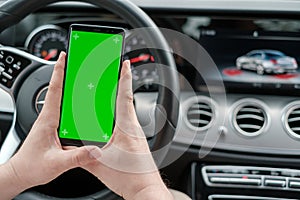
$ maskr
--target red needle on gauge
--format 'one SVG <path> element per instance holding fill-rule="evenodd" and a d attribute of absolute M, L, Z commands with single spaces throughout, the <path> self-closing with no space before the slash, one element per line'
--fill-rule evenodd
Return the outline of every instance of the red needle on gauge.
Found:
<path fill-rule="evenodd" d="M 50 51 L 46 57 L 43 59 L 48 60 L 49 60 L 57 55 L 58 51 L 57 49 L 52 49 L 54 50 L 50 50 Z"/>
<path fill-rule="evenodd" d="M 143 54 L 139 56 L 131 59 L 130 60 L 131 63 L 135 63 L 143 61 L 148 61 L 150 58 L 153 63 L 154 59 L 153 56 L 152 56 L 149 54 Z"/>

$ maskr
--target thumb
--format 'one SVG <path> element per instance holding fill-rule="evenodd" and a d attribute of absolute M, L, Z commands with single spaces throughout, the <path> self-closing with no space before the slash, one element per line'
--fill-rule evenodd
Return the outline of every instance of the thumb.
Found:
<path fill-rule="evenodd" d="M 65 169 L 69 169 L 77 167 L 80 167 L 89 163 L 95 161 L 101 157 L 102 156 L 102 152 L 100 148 L 96 146 L 83 146 L 78 148 L 76 147 L 68 147 L 69 150 L 65 150 L 64 149 L 63 154 L 61 157 L 61 163 L 64 167 Z"/>
<path fill-rule="evenodd" d="M 116 135 L 112 138 L 116 138 L 119 133 L 128 134 L 132 136 L 140 138 L 140 137 L 144 138 L 145 136 L 142 130 L 138 121 L 133 103 L 132 79 L 132 78 L 130 66 L 130 62 L 126 60 L 123 64 L 120 78 L 119 83 L 117 100 L 116 111 L 116 118 L 115 129 L 114 134 Z"/>

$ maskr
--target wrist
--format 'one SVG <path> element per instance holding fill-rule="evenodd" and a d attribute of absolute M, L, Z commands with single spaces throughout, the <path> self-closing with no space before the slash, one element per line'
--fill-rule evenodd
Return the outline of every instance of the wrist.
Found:
<path fill-rule="evenodd" d="M 12 159 L 5 164 L 5 169 L 6 169 L 10 179 L 10 183 L 13 184 L 13 188 L 14 187 L 19 191 L 21 192 L 33 186 L 29 184 L 29 181 L 27 181 L 22 178 L 22 174 L 20 174 L 20 172 L 16 167 L 14 161 L 13 163 L 13 159 Z"/>
<path fill-rule="evenodd" d="M 159 184 L 157 185 L 150 185 L 142 189 L 135 194 L 131 199 L 136 200 L 158 200 L 162 199 L 167 200 L 174 200 L 174 198 L 170 192 L 164 184 Z"/>
<path fill-rule="evenodd" d="M 1 199 L 11 199 L 13 198 L 28 188 L 20 179 L 16 173 L 14 167 L 10 161 L 8 161 L 8 162 L 0 166 L 0 183 Z"/>

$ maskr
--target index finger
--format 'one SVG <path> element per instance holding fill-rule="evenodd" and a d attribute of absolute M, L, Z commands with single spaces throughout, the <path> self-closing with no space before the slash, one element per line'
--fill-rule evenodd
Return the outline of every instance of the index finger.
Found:
<path fill-rule="evenodd" d="M 64 75 L 65 61 L 66 54 L 63 52 L 61 52 L 58 60 L 56 64 L 55 65 L 52 76 L 50 82 L 48 91 L 46 96 L 45 103 L 41 114 L 44 115 L 48 116 L 50 115 L 52 119 L 53 119 L 57 120 L 57 124 L 58 122 L 60 113 L 60 109 L 62 92 Z"/>

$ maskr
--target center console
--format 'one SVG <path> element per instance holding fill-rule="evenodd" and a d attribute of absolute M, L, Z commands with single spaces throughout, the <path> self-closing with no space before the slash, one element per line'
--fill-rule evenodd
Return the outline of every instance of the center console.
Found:
<path fill-rule="evenodd" d="M 240 200 L 251 200 L 285 199 L 289 200 L 298 199 L 300 188 L 300 170 L 281 168 L 258 167 L 252 166 L 213 165 L 201 165 L 194 162 L 191 166 L 192 198 L 196 200 L 200 200 L 204 199 L 213 200 L 233 199 Z"/>

